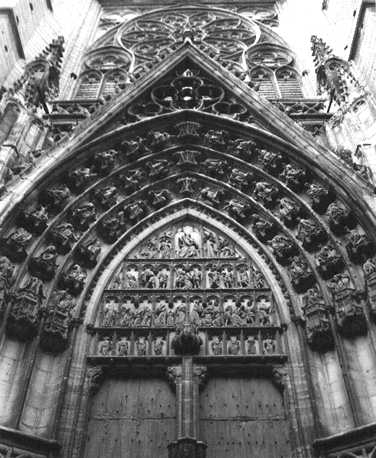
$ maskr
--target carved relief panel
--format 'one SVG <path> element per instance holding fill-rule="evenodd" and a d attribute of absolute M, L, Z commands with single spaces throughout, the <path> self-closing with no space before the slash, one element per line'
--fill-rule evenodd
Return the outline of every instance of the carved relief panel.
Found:
<path fill-rule="evenodd" d="M 98 357 L 161 356 L 174 355 L 174 340 L 178 329 L 187 324 L 197 329 L 201 340 L 200 355 L 215 356 L 227 355 L 240 356 L 282 354 L 281 329 L 273 294 L 263 274 L 252 260 L 227 236 L 196 222 L 184 221 L 173 226 L 163 228 L 143 242 L 123 261 L 113 276 L 103 294 L 95 325 L 96 343 L 92 354 Z"/>

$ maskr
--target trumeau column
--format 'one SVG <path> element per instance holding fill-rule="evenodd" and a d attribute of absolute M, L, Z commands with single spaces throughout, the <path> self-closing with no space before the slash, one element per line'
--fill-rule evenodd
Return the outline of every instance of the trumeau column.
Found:
<path fill-rule="evenodd" d="M 206 368 L 203 366 L 198 366 L 194 364 L 191 356 L 184 356 L 181 365 L 168 367 L 168 376 L 176 391 L 177 425 L 177 440 L 169 445 L 169 458 L 178 458 L 182 457 L 199 458 L 204 458 L 206 455 L 206 444 L 198 440 L 199 434 L 199 387 L 205 381 L 206 375 Z"/>
<path fill-rule="evenodd" d="M 206 377 L 206 367 L 195 365 L 193 362 L 192 356 L 199 353 L 202 342 L 197 333 L 197 329 L 187 321 L 178 328 L 177 334 L 172 343 L 175 353 L 182 355 L 182 363 L 177 366 L 169 367 L 167 371 L 170 380 L 175 388 L 176 392 L 177 424 L 177 440 L 169 444 L 168 448 L 169 454 L 169 458 L 205 458 L 206 454 L 206 444 L 198 440 L 199 436 L 199 385 L 204 382 Z"/>

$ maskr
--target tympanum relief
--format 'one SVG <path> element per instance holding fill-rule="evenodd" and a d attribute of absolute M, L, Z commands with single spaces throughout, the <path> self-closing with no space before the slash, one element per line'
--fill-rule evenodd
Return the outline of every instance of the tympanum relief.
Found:
<path fill-rule="evenodd" d="M 281 329 L 272 292 L 262 272 L 234 242 L 214 229 L 192 221 L 184 221 L 171 226 L 167 226 L 144 241 L 122 262 L 104 291 L 96 324 L 97 341 L 95 355 L 100 357 L 117 356 L 162 356 L 173 355 L 177 337 L 182 329 L 188 326 L 195 329 L 200 340 L 199 353 L 210 356 L 230 355 L 235 356 L 279 354 L 283 352 L 280 337 Z"/>

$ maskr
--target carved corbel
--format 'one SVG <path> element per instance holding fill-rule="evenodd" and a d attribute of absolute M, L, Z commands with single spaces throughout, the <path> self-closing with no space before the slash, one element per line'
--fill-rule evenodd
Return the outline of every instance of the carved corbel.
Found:
<path fill-rule="evenodd" d="M 90 396 L 94 396 L 99 390 L 105 378 L 105 371 L 103 367 L 104 366 L 90 366 L 87 370 L 86 375 L 88 390 Z"/>

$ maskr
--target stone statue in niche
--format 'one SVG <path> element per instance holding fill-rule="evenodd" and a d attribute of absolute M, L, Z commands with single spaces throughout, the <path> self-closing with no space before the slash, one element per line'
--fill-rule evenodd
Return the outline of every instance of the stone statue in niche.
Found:
<path fill-rule="evenodd" d="M 209 258 L 216 257 L 218 254 L 218 243 L 216 234 L 212 231 L 208 229 L 204 228 L 203 229 L 203 247 L 204 255 Z"/>
<path fill-rule="evenodd" d="M 174 312 L 175 316 L 175 324 L 177 325 L 181 325 L 186 321 L 187 311 L 187 310 L 184 298 L 180 297 L 176 298 L 175 297 L 174 304 L 175 308 Z"/>
<path fill-rule="evenodd" d="M 243 288 L 247 288 L 251 287 L 251 278 L 249 270 L 249 267 L 246 265 L 242 265 L 238 267 L 237 271 L 238 283 L 239 287 Z"/>
<path fill-rule="evenodd" d="M 43 205 L 39 205 L 33 210 L 26 210 L 20 213 L 18 220 L 19 225 L 23 227 L 28 231 L 32 233 L 40 236 L 47 227 L 48 219 L 48 213 L 46 207 L 42 206 Z"/>
<path fill-rule="evenodd" d="M 324 246 L 316 256 L 316 263 L 318 267 L 318 270 L 322 278 L 326 280 L 331 278 L 334 275 L 340 272 L 344 267 L 344 262 L 342 257 L 335 249 L 331 244 L 327 244 L 329 245 Z"/>
<path fill-rule="evenodd" d="M 55 275 L 57 266 L 56 261 L 58 254 L 55 246 L 50 244 L 39 256 L 31 258 L 29 265 L 29 269 L 32 275 L 37 277 L 45 281 L 51 281 Z"/>
<path fill-rule="evenodd" d="M 69 173 L 67 179 L 67 183 L 70 189 L 74 192 L 78 193 L 84 190 L 85 187 L 89 184 L 92 179 L 98 177 L 97 173 L 92 172 L 92 170 L 88 167 L 81 167 Z"/>
<path fill-rule="evenodd" d="M 218 236 L 218 256 L 221 257 L 225 258 L 238 257 L 238 253 L 231 242 L 226 238 L 219 235 Z"/>
<path fill-rule="evenodd" d="M 216 289 L 221 288 L 222 281 L 221 276 L 221 266 L 219 265 L 211 265 L 209 266 L 208 267 L 207 275 L 208 287 L 210 289 Z"/>
<path fill-rule="evenodd" d="M 119 306 L 118 321 L 118 325 L 122 326 L 123 327 L 132 327 L 134 322 L 134 313 L 132 309 L 132 305 L 129 304 L 129 301 L 123 302 L 125 301 L 122 301 Z M 114 304 L 115 310 L 116 312 L 116 304 Z"/>
<path fill-rule="evenodd" d="M 265 354 L 272 354 L 276 353 L 276 343 L 275 339 L 273 339 L 269 337 L 270 338 L 263 339 L 262 346 L 264 355 Z"/>
<path fill-rule="evenodd" d="M 153 207 L 157 209 L 161 208 L 165 206 L 170 202 L 172 197 L 170 193 L 167 189 L 163 189 L 159 191 L 149 191 L 148 195 L 148 199 L 150 203 Z"/>
<path fill-rule="evenodd" d="M 177 266 L 175 272 L 175 288 L 180 289 L 190 289 L 192 285 L 190 279 L 189 280 L 189 275 L 186 268 L 182 266 Z"/>
<path fill-rule="evenodd" d="M 74 242 L 78 240 L 78 237 L 75 232 L 72 224 L 67 222 L 63 222 L 52 229 L 48 234 L 48 238 L 56 247 L 58 253 L 64 255 L 68 253 L 71 249 Z"/>
<path fill-rule="evenodd" d="M 204 187 L 200 193 L 200 198 L 210 203 L 215 207 L 219 207 L 221 204 L 224 198 L 224 191 L 221 189 L 217 189 L 209 187 Z"/>
<path fill-rule="evenodd" d="M 158 271 L 157 276 L 157 287 L 161 289 L 167 289 L 169 286 L 169 280 L 170 274 L 168 269 L 164 267 L 163 267 Z"/>
<path fill-rule="evenodd" d="M 99 188 L 98 188 L 93 191 L 93 196 L 97 203 L 98 202 L 104 209 L 108 209 L 115 205 L 116 205 L 118 196 L 117 189 L 115 186 L 111 185 L 103 187 Z"/>
<path fill-rule="evenodd" d="M 105 302 L 105 303 L 103 307 L 103 311 L 102 326 L 108 327 L 115 326 L 117 323 L 118 314 L 119 310 L 119 304 L 116 299 L 112 297 L 108 297 Z"/>
<path fill-rule="evenodd" d="M 221 148 L 225 148 L 227 144 L 227 136 L 225 131 L 221 130 L 209 130 L 204 136 L 204 142 L 209 146 Z"/>
<path fill-rule="evenodd" d="M 281 219 L 285 225 L 289 228 L 294 228 L 297 223 L 299 216 L 301 212 L 301 208 L 299 204 L 291 199 L 287 197 L 282 197 L 279 201 L 278 214 Z"/>
<path fill-rule="evenodd" d="M 259 149 L 259 156 L 262 164 L 265 170 L 272 175 L 276 176 L 280 174 L 283 168 L 284 162 L 282 155 L 280 153 L 276 153 L 263 149 Z"/>
<path fill-rule="evenodd" d="M 224 311 L 224 325 L 227 326 L 234 327 L 238 327 L 245 326 L 246 324 L 246 319 L 244 316 L 243 310 L 242 310 L 235 305 L 230 304 L 225 306 Z"/>
<path fill-rule="evenodd" d="M 90 239 L 83 242 L 78 245 L 76 250 L 74 254 L 76 259 L 79 263 L 81 265 L 85 267 L 90 269 L 94 268 L 97 263 L 99 257 L 101 252 L 101 245 L 98 239 Z"/>
<path fill-rule="evenodd" d="M 219 159 L 209 158 L 202 162 L 202 164 L 203 170 L 209 175 L 219 179 L 222 179 L 226 174 L 228 168 L 228 164 L 226 161 Z"/>
<path fill-rule="evenodd" d="M 307 192 L 311 199 L 311 203 L 312 207 L 317 213 L 321 214 L 325 213 L 330 203 L 332 203 L 335 199 L 335 195 L 331 188 L 325 188 L 325 187 L 315 183 L 309 185 Z"/>
<path fill-rule="evenodd" d="M 45 351 L 53 353 L 58 353 L 63 351 L 67 348 L 69 341 L 69 329 L 71 324 L 72 312 L 76 304 L 72 296 L 66 291 L 58 291 L 53 294 L 46 312 L 45 319 L 41 333 L 40 340 L 40 346 Z"/>
<path fill-rule="evenodd" d="M 249 204 L 243 201 L 236 199 L 230 199 L 224 207 L 224 210 L 228 212 L 231 217 L 240 222 L 244 222 L 248 217 L 250 214 L 251 209 Z"/>
<path fill-rule="evenodd" d="M 278 262 L 282 265 L 288 265 L 290 262 L 292 257 L 297 254 L 298 251 L 296 246 L 293 241 L 288 238 L 284 235 L 277 235 L 272 239 L 271 244 L 274 254 Z"/>
<path fill-rule="evenodd" d="M 266 208 L 270 208 L 274 207 L 277 198 L 280 192 L 278 188 L 270 183 L 266 182 L 257 182 L 254 189 L 254 197 L 263 204 Z"/>
<path fill-rule="evenodd" d="M 153 351 L 156 356 L 162 356 L 164 352 L 165 341 L 162 336 L 157 336 L 153 343 Z"/>
<path fill-rule="evenodd" d="M 222 355 L 223 351 L 223 347 L 221 339 L 217 336 L 213 336 L 212 340 L 210 342 L 211 353 L 215 356 L 217 356 Z"/>
<path fill-rule="evenodd" d="M 149 258 L 153 259 L 158 257 L 158 239 L 155 237 L 151 237 L 150 239 L 146 241 L 140 249 L 137 256 L 136 257 L 140 259 Z"/>
<path fill-rule="evenodd" d="M 109 149 L 111 150 L 95 153 L 92 161 L 93 165 L 93 168 L 95 172 L 102 176 L 104 176 L 108 174 L 114 169 L 115 165 L 116 157 L 118 156 L 118 152 L 113 149 Z"/>
<path fill-rule="evenodd" d="M 130 162 L 141 156 L 152 153 L 147 144 L 147 140 L 143 137 L 137 136 L 134 140 L 124 141 L 121 143 L 121 147 L 122 153 L 124 153 L 126 157 Z"/>
<path fill-rule="evenodd" d="M 8 236 L 0 239 L 0 244 L 1 252 L 6 256 L 13 262 L 19 263 L 24 261 L 27 256 L 26 248 L 32 239 L 32 235 L 27 231 L 23 228 L 18 228 Z"/>
<path fill-rule="evenodd" d="M 155 310 L 154 317 L 154 325 L 156 326 L 160 326 L 162 327 L 167 325 L 167 314 L 168 306 L 167 301 L 161 300 L 157 303 Z"/>
<path fill-rule="evenodd" d="M 178 258 L 184 258 L 199 257 L 201 253 L 200 254 L 201 242 L 201 238 L 199 232 L 194 228 L 190 226 L 186 226 L 179 228 L 175 235 L 176 254 Z"/>
<path fill-rule="evenodd" d="M 234 288 L 235 286 L 235 282 L 234 273 L 230 266 L 223 266 L 221 270 L 221 286 L 224 288 Z"/>
<path fill-rule="evenodd" d="M 81 266 L 77 264 L 73 264 L 68 270 L 67 272 L 63 273 L 60 279 L 60 284 L 63 288 L 68 290 L 73 296 L 79 295 L 82 291 L 87 277 L 87 273 Z"/>
<path fill-rule="evenodd" d="M 356 224 L 356 220 L 352 216 L 350 212 L 337 202 L 332 202 L 328 207 L 326 213 L 328 217 L 329 223 L 330 228 L 335 235 L 340 236 L 345 234 L 348 230 L 348 228 L 353 228 Z"/>
<path fill-rule="evenodd" d="M 235 356 L 240 354 L 241 352 L 241 344 L 239 338 L 236 336 L 230 336 L 230 341 L 229 339 L 227 351 L 229 355 L 233 355 Z"/>
<path fill-rule="evenodd" d="M 270 240 L 278 233 L 278 228 L 276 224 L 261 217 L 257 214 L 252 214 L 252 226 L 256 236 L 261 242 L 265 242 Z"/>
<path fill-rule="evenodd" d="M 257 311 L 256 312 L 256 319 L 258 324 L 262 326 L 270 326 L 272 323 L 272 315 L 271 317 L 272 309 L 272 302 L 270 298 L 266 296 L 261 296 L 257 298 L 255 305 Z"/>
<path fill-rule="evenodd" d="M 248 336 L 247 340 L 245 342 L 246 354 L 249 355 L 256 354 L 258 353 L 257 346 L 257 341 L 255 337 L 253 336 Z"/>
<path fill-rule="evenodd" d="M 229 180 L 230 184 L 238 188 L 244 192 L 245 192 L 249 191 L 251 186 L 254 179 L 254 175 L 248 172 L 244 172 L 236 168 L 233 168 L 230 175 Z"/>
<path fill-rule="evenodd" d="M 41 308 L 42 302 L 45 297 L 42 280 L 36 277 L 30 277 L 27 281 L 25 285 L 12 294 L 11 301 L 11 307 L 7 323 L 7 330 L 8 334 L 22 340 L 29 340 L 35 337 L 38 331 L 40 310 Z"/>
<path fill-rule="evenodd" d="M 373 242 L 369 240 L 366 234 L 362 234 L 355 230 L 351 230 L 348 237 L 348 241 L 346 245 L 346 249 L 351 260 L 352 261 L 357 264 L 361 264 L 368 258 L 373 256 L 375 252 L 375 246 Z"/>
<path fill-rule="evenodd" d="M 301 218 L 299 222 L 298 227 L 297 239 L 301 241 L 305 249 L 310 252 L 315 251 L 319 246 L 327 241 L 327 234 L 324 229 L 311 219 Z"/>
<path fill-rule="evenodd" d="M 342 334 L 347 337 L 354 337 L 360 335 L 365 335 L 367 332 L 367 324 L 363 309 L 364 300 L 362 291 L 356 291 L 352 284 L 350 277 L 347 273 L 338 273 L 328 283 L 328 287 L 332 292 L 335 308 L 335 313 L 338 325 Z"/>
<path fill-rule="evenodd" d="M 295 192 L 301 192 L 303 189 L 307 179 L 306 171 L 298 167 L 294 166 L 290 164 L 286 164 L 286 165 L 280 176 L 286 183 L 291 190 Z"/>
<path fill-rule="evenodd" d="M 48 208 L 48 210 L 55 213 L 61 211 L 71 196 L 69 189 L 66 185 L 62 184 L 61 185 L 53 186 L 46 189 L 42 191 L 39 197 L 39 200 L 42 205 Z"/>
<path fill-rule="evenodd" d="M 144 327 L 150 327 L 152 323 L 152 309 L 146 306 L 142 309 L 142 313 L 141 326 Z"/>
<path fill-rule="evenodd" d="M 189 177 L 183 177 L 178 179 L 177 182 L 180 186 L 180 188 L 179 193 L 183 195 L 188 197 L 192 197 L 195 193 L 196 191 L 194 188 L 197 183 L 197 179 L 187 176 Z"/>
<path fill-rule="evenodd" d="M 321 352 L 327 351 L 333 348 L 334 342 L 333 336 L 331 328 L 328 310 L 318 287 L 313 287 L 308 290 L 303 299 L 303 312 L 305 320 L 305 327 L 308 343 L 313 350 Z"/>
<path fill-rule="evenodd" d="M 365 278 L 366 284 L 366 295 L 370 309 L 370 313 L 374 322 L 376 319 L 376 262 L 375 257 L 371 259 L 367 259 L 363 266 L 363 270 Z"/>
<path fill-rule="evenodd" d="M 232 151 L 233 155 L 234 155 L 243 159 L 247 161 L 253 158 L 254 157 L 257 146 L 256 142 L 254 140 L 250 139 L 246 140 L 242 139 L 235 139 L 231 144 Z"/>
<path fill-rule="evenodd" d="M 171 139 L 171 135 L 167 132 L 166 132 L 153 131 L 148 134 L 147 138 L 147 142 L 153 150 L 154 151 L 159 150 L 167 146 Z"/>
<path fill-rule="evenodd" d="M 144 306 L 139 304 L 140 303 L 136 303 L 133 317 L 133 326 L 136 327 L 141 327 L 144 319 L 145 312 L 145 308 Z"/>
<path fill-rule="evenodd" d="M 140 275 L 140 287 L 143 288 L 156 288 L 157 286 L 157 278 L 156 274 L 151 266 L 145 266 L 141 272 Z"/>
<path fill-rule="evenodd" d="M 138 287 L 138 274 L 136 270 L 130 267 L 126 271 L 124 275 L 124 283 L 122 283 L 122 287 L 126 289 L 134 289 Z"/>
<path fill-rule="evenodd" d="M 164 178 L 168 174 L 170 165 L 169 161 L 165 159 L 159 159 L 161 160 L 156 160 L 147 162 L 146 166 L 148 167 L 148 174 L 151 179 L 155 180 Z"/>
<path fill-rule="evenodd" d="M 132 224 L 136 223 L 138 221 L 143 218 L 146 214 L 146 207 L 143 201 L 139 200 L 124 207 L 123 209 L 125 217 L 127 217 Z"/>
<path fill-rule="evenodd" d="M 253 278 L 253 284 L 254 288 L 259 289 L 269 288 L 268 287 L 268 286 L 264 276 L 262 272 L 254 265 L 252 266 Z"/>
<path fill-rule="evenodd" d="M 245 325 L 249 326 L 249 325 L 253 326 L 256 322 L 256 306 L 254 302 L 248 297 L 243 297 L 237 302 L 236 306 L 239 310 L 239 315 Z"/>
<path fill-rule="evenodd" d="M 111 356 L 112 352 L 112 348 L 113 346 L 112 341 L 111 341 L 109 336 L 104 336 L 98 343 L 97 354 L 101 356 Z"/>
<path fill-rule="evenodd" d="M 130 348 L 129 347 L 129 342 L 127 338 L 125 337 L 121 337 L 116 343 L 115 352 L 117 357 L 118 356 L 128 356 Z"/>
<path fill-rule="evenodd" d="M 12 284 L 12 279 L 14 271 L 14 265 L 10 262 L 8 258 L 2 255 L 0 258 L 0 316 L 2 315 L 6 308 L 8 304 L 9 294 L 9 290 Z"/>
<path fill-rule="evenodd" d="M 142 336 L 141 336 L 137 339 L 136 344 L 136 350 L 137 356 L 146 356 L 147 352 L 147 346 L 148 348 L 146 337 Z"/>
<path fill-rule="evenodd" d="M 158 244 L 159 258 L 162 259 L 168 259 L 172 257 L 172 239 L 173 235 L 172 232 L 166 231 L 161 234 L 160 233 Z"/>
<path fill-rule="evenodd" d="M 294 256 L 290 265 L 289 270 L 292 284 L 294 288 L 297 293 L 304 293 L 308 289 L 313 286 L 315 282 L 315 278 L 312 272 L 304 258 L 300 256 Z"/>
<path fill-rule="evenodd" d="M 123 189 L 126 193 L 130 194 L 137 190 L 141 187 L 141 184 L 145 182 L 146 176 L 145 172 L 141 168 L 131 170 L 124 174 L 119 174 L 119 180 Z"/>
<path fill-rule="evenodd" d="M 81 231 L 85 231 L 89 228 L 90 224 L 94 222 L 96 218 L 96 208 L 92 202 L 85 202 L 72 210 L 71 215 L 71 219 L 73 224 L 75 228 Z"/>
<path fill-rule="evenodd" d="M 116 212 L 118 213 L 113 213 L 107 216 L 101 220 L 98 226 L 98 232 L 103 241 L 109 244 L 114 243 L 117 239 L 124 225 L 124 216 L 123 212 Z"/>

